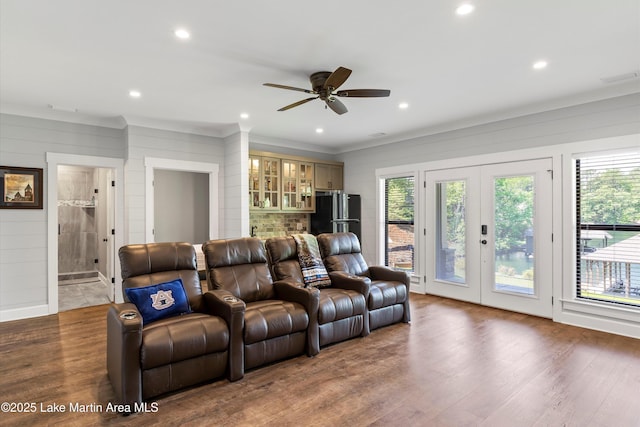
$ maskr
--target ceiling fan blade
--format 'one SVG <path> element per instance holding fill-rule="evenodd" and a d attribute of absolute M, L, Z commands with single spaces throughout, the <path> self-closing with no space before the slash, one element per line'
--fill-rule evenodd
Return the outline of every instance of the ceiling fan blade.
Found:
<path fill-rule="evenodd" d="M 348 110 L 344 104 L 342 102 L 335 98 L 330 98 L 325 101 L 327 105 L 330 108 L 336 113 L 341 115 L 347 112 L 348 112 Z"/>
<path fill-rule="evenodd" d="M 352 90 L 342 90 L 335 93 L 335 95 L 343 97 L 388 97 L 390 94 L 390 90 L 374 89 L 354 89 Z"/>
<path fill-rule="evenodd" d="M 336 89 L 342 85 L 348 78 L 352 72 L 351 70 L 343 67 L 338 67 L 334 72 L 329 75 L 325 82 L 323 86 L 325 89 L 330 88 Z"/>
<path fill-rule="evenodd" d="M 311 97 L 306 99 L 305 99 L 286 106 L 281 108 L 278 110 L 276 111 L 285 111 L 303 104 L 316 99 L 319 97 Z"/>
<path fill-rule="evenodd" d="M 264 83 L 263 85 L 265 86 L 283 89 L 299 91 L 307 93 L 314 93 L 316 92 L 306 89 L 300 88 L 283 85 L 270 83 Z"/>

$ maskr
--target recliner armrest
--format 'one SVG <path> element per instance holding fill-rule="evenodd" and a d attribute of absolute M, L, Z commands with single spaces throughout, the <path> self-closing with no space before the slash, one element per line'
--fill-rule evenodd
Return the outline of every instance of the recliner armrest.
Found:
<path fill-rule="evenodd" d="M 140 351 L 142 340 L 142 334 L 143 320 L 135 305 L 131 303 L 123 303 L 119 304 L 111 304 L 107 313 L 107 368 L 109 377 L 114 389 L 119 404 L 134 406 L 134 403 L 142 403 L 142 392 L 140 358 Z"/>
<path fill-rule="evenodd" d="M 274 287 L 276 294 L 280 299 L 301 304 L 307 312 L 309 317 L 309 321 L 307 343 L 307 355 L 314 356 L 318 354 L 320 350 L 319 342 L 318 321 L 318 316 L 320 296 L 320 291 L 316 288 L 308 288 L 302 287 L 300 283 L 289 281 L 278 281 L 274 283 Z"/>
<path fill-rule="evenodd" d="M 209 314 L 221 317 L 226 322 L 229 329 L 230 342 L 229 347 L 229 359 L 228 380 L 233 381 L 241 379 L 244 375 L 244 341 L 243 337 L 244 323 L 244 317 L 246 306 L 244 301 L 234 296 L 230 291 L 220 289 L 204 292 L 204 297 Z"/>
<path fill-rule="evenodd" d="M 229 323 L 234 315 L 239 312 L 244 313 L 246 306 L 244 301 L 234 296 L 230 291 L 221 289 L 207 291 L 203 294 L 206 304 L 208 314 L 219 316 Z"/>
<path fill-rule="evenodd" d="M 319 298 L 320 296 L 318 288 L 304 288 L 299 283 L 287 281 L 278 281 L 273 283 L 277 298 L 298 303 L 304 306 L 308 313 L 317 312 L 319 305 Z"/>
<path fill-rule="evenodd" d="M 410 280 L 409 275 L 405 272 L 392 269 L 386 266 L 369 266 L 370 277 L 374 280 L 396 281 L 404 283 L 408 288 L 410 285 Z"/>
<path fill-rule="evenodd" d="M 342 271 L 331 271 L 329 274 L 332 283 L 332 287 L 353 290 L 363 294 L 366 300 L 368 299 L 370 291 L 371 280 L 367 277 L 363 276 L 359 276 Z"/>

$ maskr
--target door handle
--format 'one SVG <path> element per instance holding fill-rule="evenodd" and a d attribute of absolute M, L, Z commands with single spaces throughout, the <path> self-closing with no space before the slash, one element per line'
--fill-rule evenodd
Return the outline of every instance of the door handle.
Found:
<path fill-rule="evenodd" d="M 480 241 L 483 245 L 486 245 L 487 244 L 487 240 L 485 239 L 484 239 Z"/>

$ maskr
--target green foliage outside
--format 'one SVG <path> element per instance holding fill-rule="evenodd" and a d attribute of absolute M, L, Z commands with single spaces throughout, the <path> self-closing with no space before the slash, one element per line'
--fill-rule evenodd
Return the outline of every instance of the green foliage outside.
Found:
<path fill-rule="evenodd" d="M 581 223 L 586 224 L 638 224 L 640 220 L 640 167 L 628 172 L 618 169 L 610 169 L 599 171 L 594 169 L 582 171 L 581 176 Z"/>
<path fill-rule="evenodd" d="M 413 177 L 403 177 L 399 178 L 391 178 L 386 180 L 386 188 L 388 202 L 387 209 L 387 219 L 390 221 L 413 221 L 414 217 L 414 181 Z"/>
<path fill-rule="evenodd" d="M 497 253 L 506 253 L 516 248 L 524 245 L 527 230 L 533 229 L 534 207 L 534 180 L 532 176 L 519 176 L 515 177 L 501 178 L 495 180 L 495 238 L 495 248 Z"/>
<path fill-rule="evenodd" d="M 495 181 L 495 200 L 496 204 L 495 219 L 496 228 L 495 233 L 496 251 L 507 252 L 513 248 L 523 246 L 525 241 L 525 232 L 533 227 L 533 179 L 529 176 L 502 178 Z M 466 188 L 464 181 L 446 182 L 446 194 L 447 238 L 449 247 L 462 251 L 465 240 L 465 220 Z"/>
<path fill-rule="evenodd" d="M 442 183 L 441 191 L 446 191 L 446 218 L 447 216 L 446 230 L 448 243 L 448 247 L 456 249 L 456 253 L 458 257 L 464 256 L 465 252 L 465 241 L 466 225 L 465 221 L 466 211 L 466 181 L 453 181 L 451 182 Z"/>

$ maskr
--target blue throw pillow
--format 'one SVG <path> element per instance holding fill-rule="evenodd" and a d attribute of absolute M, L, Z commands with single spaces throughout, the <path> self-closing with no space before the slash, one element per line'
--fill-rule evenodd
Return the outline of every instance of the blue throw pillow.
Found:
<path fill-rule="evenodd" d="M 160 319 L 192 312 L 191 311 L 181 278 L 173 281 L 144 287 L 130 288 L 125 289 L 125 293 L 130 301 L 135 304 L 143 319 L 143 324 L 147 324 Z"/>

